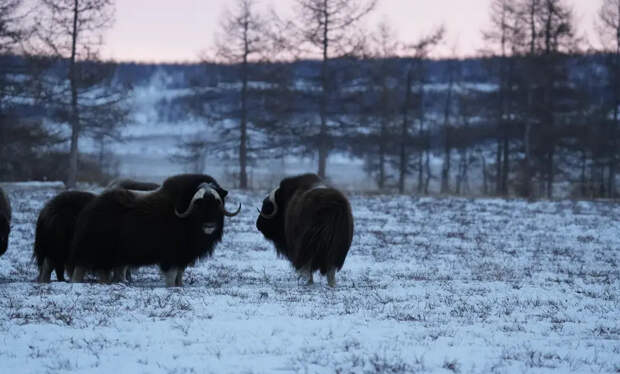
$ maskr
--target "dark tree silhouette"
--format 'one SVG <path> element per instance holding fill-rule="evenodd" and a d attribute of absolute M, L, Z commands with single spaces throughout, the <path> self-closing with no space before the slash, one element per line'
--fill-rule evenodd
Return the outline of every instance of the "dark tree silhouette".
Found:
<path fill-rule="evenodd" d="M 321 64 L 321 70 L 318 84 L 320 91 L 317 98 L 318 102 L 319 129 L 313 133 L 315 141 L 313 145 L 318 152 L 318 175 L 322 178 L 326 177 L 327 158 L 333 145 L 329 127 L 334 125 L 330 117 L 329 108 L 332 103 L 334 90 L 331 60 L 353 54 L 358 44 L 353 31 L 355 26 L 360 20 L 374 9 L 377 0 L 296 0 L 297 9 L 297 29 L 299 30 L 300 46 L 312 56 L 320 57 Z"/>
<path fill-rule="evenodd" d="M 61 74 L 57 72 L 41 75 L 43 94 L 47 105 L 55 110 L 57 121 L 69 124 L 71 130 L 68 174 L 66 180 L 67 187 L 71 188 L 75 186 L 78 176 L 79 138 L 86 134 L 101 136 L 105 134 L 113 135 L 111 130 L 125 120 L 128 110 L 125 104 L 127 89 L 113 86 L 114 65 L 98 63 L 98 49 L 102 43 L 102 32 L 111 25 L 113 18 L 113 0 L 40 0 L 36 18 L 36 40 L 33 46 L 35 52 L 57 62 L 50 66 L 56 68 L 60 65 L 66 72 Z"/>

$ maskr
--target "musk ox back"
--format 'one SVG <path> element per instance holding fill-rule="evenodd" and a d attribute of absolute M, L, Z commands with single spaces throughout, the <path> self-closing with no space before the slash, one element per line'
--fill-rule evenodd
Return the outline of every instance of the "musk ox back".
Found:
<path fill-rule="evenodd" d="M 0 187 L 0 256 L 6 252 L 8 246 L 8 242 L 10 230 L 11 216 L 11 206 L 8 197 Z"/>
<path fill-rule="evenodd" d="M 159 189 L 148 193 L 139 193 L 123 189 L 116 189 L 104 192 L 90 203 L 79 216 L 71 250 L 71 261 L 76 267 L 71 281 L 82 281 L 84 271 L 88 269 L 92 270 L 107 271 L 126 266 L 158 265 L 165 275 L 167 286 L 182 285 L 182 274 L 187 265 L 199 258 L 211 255 L 217 243 L 221 240 L 223 232 L 224 215 L 231 216 L 238 214 L 240 208 L 234 213 L 227 212 L 223 204 L 228 191 L 220 187 L 214 179 L 207 175 L 179 175 L 167 179 Z"/>
<path fill-rule="evenodd" d="M 64 281 L 64 272 L 70 252 L 70 245 L 74 232 L 77 219 L 80 213 L 88 203 L 95 199 L 96 195 L 90 192 L 74 191 L 67 191 L 59 194 L 46 203 L 39 215 L 36 226 L 33 257 L 37 264 L 39 271 L 38 282 L 49 282 L 52 270 L 56 272 L 57 280 Z M 71 273 L 71 265 L 68 272 Z"/>
<path fill-rule="evenodd" d="M 283 179 L 278 188 L 274 189 L 265 199 L 256 224 L 265 237 L 273 242 L 278 253 L 286 257 L 298 271 L 307 276 L 310 284 L 312 280 L 312 274 L 318 269 L 322 275 L 327 274 L 329 286 L 335 286 L 335 272 L 342 268 L 352 241 L 353 231 L 353 219 L 349 202 L 341 192 L 325 185 L 319 177 L 313 174 L 306 174 Z"/>

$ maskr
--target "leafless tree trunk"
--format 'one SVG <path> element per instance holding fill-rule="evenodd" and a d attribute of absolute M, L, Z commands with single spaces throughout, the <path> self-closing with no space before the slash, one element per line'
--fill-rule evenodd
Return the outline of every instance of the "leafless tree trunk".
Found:
<path fill-rule="evenodd" d="M 69 79 L 71 90 L 71 130 L 70 157 L 70 163 L 69 172 L 67 180 L 67 188 L 74 188 L 77 182 L 78 164 L 78 144 L 80 133 L 80 122 L 78 105 L 78 101 L 76 65 L 76 47 L 78 36 L 78 28 L 77 26 L 79 14 L 79 0 L 74 0 L 73 9 L 73 18 L 71 32 L 71 53 L 69 61 Z"/>
<path fill-rule="evenodd" d="M 616 181 L 618 154 L 620 145 L 618 139 L 620 135 L 620 120 L 618 110 L 620 103 L 620 0 L 604 0 L 601 8 L 599 12 L 599 33 L 604 43 L 604 49 L 612 53 L 612 59 L 608 65 L 608 69 L 612 78 L 611 84 L 612 96 L 611 94 L 612 116 L 610 127 L 611 147 L 612 151 L 608 159 L 607 191 L 610 198 L 615 198 L 617 190 Z"/>
<path fill-rule="evenodd" d="M 412 90 L 412 72 L 410 67 L 407 72 L 405 91 L 405 99 L 403 105 L 403 109 L 399 147 L 399 176 L 398 185 L 399 193 L 404 193 L 405 189 L 405 183 L 407 172 L 409 159 L 408 158 L 407 149 L 409 137 L 409 107 L 411 102 Z"/>
<path fill-rule="evenodd" d="M 71 129 L 69 159 L 69 166 L 66 183 L 68 188 L 74 188 L 78 178 L 79 156 L 79 141 L 86 128 L 96 128 L 107 129 L 111 132 L 114 125 L 108 122 L 123 122 L 128 110 L 123 105 L 126 89 L 117 91 L 107 89 L 93 100 L 92 91 L 107 80 L 109 86 L 110 68 L 86 68 L 84 64 L 88 62 L 98 62 L 97 49 L 101 43 L 101 33 L 113 23 L 113 0 L 40 0 L 40 10 L 34 20 L 38 26 L 36 30 L 36 40 L 33 44 L 33 52 L 50 56 L 67 62 L 68 70 L 65 82 L 61 82 L 48 83 L 51 100 L 58 109 L 65 121 L 69 124 Z M 68 84 L 68 99 L 52 97 L 59 94 L 56 85 L 61 87 L 64 83 Z"/>
<path fill-rule="evenodd" d="M 454 85 L 454 71 L 455 67 L 452 63 L 448 70 L 449 78 L 448 87 L 446 95 L 446 99 L 444 105 L 443 134 L 443 139 L 444 157 L 441 174 L 441 193 L 450 193 L 450 181 L 451 159 L 452 144 L 451 133 L 451 122 L 452 100 Z"/>

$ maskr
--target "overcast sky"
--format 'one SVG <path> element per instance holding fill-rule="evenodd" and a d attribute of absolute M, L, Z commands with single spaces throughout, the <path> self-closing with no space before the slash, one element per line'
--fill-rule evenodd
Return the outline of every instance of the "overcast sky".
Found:
<path fill-rule="evenodd" d="M 104 58 L 154 62 L 179 62 L 196 61 L 200 52 L 206 50 L 213 45 L 213 37 L 219 26 L 219 18 L 226 6 L 232 5 L 234 0 L 116 0 L 116 23 L 105 35 Z M 436 27 L 442 24 L 446 26 L 447 34 L 446 42 L 439 53 L 445 55 L 454 48 L 460 56 L 473 55 L 482 45 L 480 31 L 488 27 L 488 11 L 490 0 L 380 0 L 377 9 L 364 22 L 369 27 L 374 29 L 381 19 L 388 21 L 398 33 L 398 37 L 403 41 L 412 41 Z M 593 24 L 602 0 L 567 0 L 573 7 L 580 32 L 596 42 Z M 261 8 L 271 5 L 280 13 L 290 15 L 294 0 L 258 0 Z"/>

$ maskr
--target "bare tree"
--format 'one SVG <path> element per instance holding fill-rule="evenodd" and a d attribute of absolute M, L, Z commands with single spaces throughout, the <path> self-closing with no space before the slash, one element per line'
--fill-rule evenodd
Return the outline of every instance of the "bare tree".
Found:
<path fill-rule="evenodd" d="M 332 59 L 351 54 L 354 52 L 357 43 L 352 32 L 356 24 L 365 16 L 373 10 L 376 4 L 376 0 L 296 0 L 298 27 L 303 45 L 310 54 L 321 56 L 321 71 L 319 80 L 320 92 L 318 100 L 319 127 L 315 145 L 318 152 L 318 175 L 324 178 L 326 173 L 327 160 L 331 146 L 332 148 L 330 130 L 330 115 L 328 110 L 332 97 L 333 86 L 330 82 L 332 67 L 330 63 Z"/>
<path fill-rule="evenodd" d="M 36 40 L 32 47 L 34 52 L 59 62 L 66 70 L 66 75 L 50 74 L 45 75 L 46 100 L 56 109 L 58 119 L 69 124 L 71 129 L 69 161 L 69 169 L 66 183 L 69 188 L 75 187 L 78 175 L 79 139 L 88 129 L 103 128 L 123 121 L 128 109 L 124 105 L 126 91 L 115 89 L 111 83 L 114 65 L 105 65 L 98 63 L 98 49 L 102 43 L 102 32 L 113 23 L 113 0 L 40 0 L 36 18 Z"/>
<path fill-rule="evenodd" d="M 381 22 L 376 32 L 369 37 L 369 55 L 367 73 L 367 86 L 363 88 L 364 95 L 360 98 L 363 120 L 358 129 L 358 133 L 361 133 L 357 140 L 353 142 L 355 147 L 365 157 L 365 168 L 368 173 L 373 175 L 380 190 L 384 190 L 391 176 L 388 167 L 390 158 L 394 155 L 393 146 L 395 142 L 395 130 L 399 109 L 398 101 L 400 97 L 398 81 L 400 77 L 398 54 L 401 45 L 396 39 L 395 33 L 386 22 Z"/>
<path fill-rule="evenodd" d="M 266 54 L 266 29 L 265 22 L 254 9 L 255 5 L 255 0 L 237 0 L 234 11 L 227 10 L 222 20 L 219 37 L 216 41 L 216 55 L 219 62 L 238 65 L 239 79 L 241 86 L 238 99 L 239 145 L 238 153 L 239 163 L 239 187 L 245 190 L 248 186 L 247 166 L 248 156 L 248 85 L 250 78 L 250 64 L 252 60 L 256 61 Z"/>
<path fill-rule="evenodd" d="M 490 54 L 496 58 L 492 60 L 491 69 L 498 85 L 498 89 L 495 95 L 494 110 L 497 127 L 496 168 L 496 174 L 495 187 L 496 193 L 506 195 L 508 191 L 508 184 L 510 149 L 510 131 L 514 117 L 516 101 L 513 88 L 515 83 L 516 67 L 516 57 L 523 39 L 522 22 L 516 0 L 493 0 L 490 9 L 491 28 L 483 33 L 483 37 L 492 47 Z"/>
<path fill-rule="evenodd" d="M 412 126 L 412 109 L 417 108 L 420 113 L 420 129 L 422 130 L 424 126 L 423 104 L 422 100 L 425 80 L 425 73 L 424 64 L 433 48 L 443 40 L 445 31 L 442 26 L 430 34 L 421 38 L 416 42 L 406 46 L 406 57 L 407 61 L 404 74 L 406 75 L 402 81 L 404 84 L 404 97 L 402 101 L 401 120 L 398 149 L 399 149 L 399 158 L 398 167 L 399 171 L 398 188 L 400 193 L 404 193 L 407 175 L 409 175 L 409 149 L 411 144 Z M 415 95 L 413 91 L 414 85 L 418 86 L 418 97 L 417 104 L 414 100 Z M 430 178 L 430 166 L 427 170 Z"/>
<path fill-rule="evenodd" d="M 203 119 L 209 132 L 199 139 L 193 138 L 180 144 L 181 151 L 173 159 L 193 162 L 201 172 L 205 165 L 205 154 L 211 154 L 221 160 L 234 159 L 239 163 L 238 188 L 247 189 L 250 184 L 248 170 L 255 159 L 264 153 L 273 157 L 266 149 L 282 139 L 279 114 L 281 110 L 278 106 L 287 106 L 290 95 L 282 93 L 283 87 L 291 87 L 287 80 L 290 66 L 278 62 L 287 42 L 282 37 L 282 28 L 287 27 L 278 19 L 271 18 L 256 9 L 256 0 L 237 0 L 232 9 L 225 9 L 212 53 L 202 59 L 206 74 L 211 78 L 200 77 L 193 84 L 193 92 L 187 103 L 192 113 Z M 213 74 L 215 69 L 221 74 Z"/>
<path fill-rule="evenodd" d="M 566 54 L 575 51 L 578 40 L 575 34 L 575 28 L 572 11 L 564 0 L 522 0 L 519 4 L 519 11 L 528 31 L 523 39 L 527 41 L 526 45 L 524 74 L 526 83 L 528 116 L 524 135 L 525 157 L 523 177 L 525 185 L 530 185 L 535 165 L 543 181 L 543 193 L 548 197 L 552 197 L 553 193 L 554 178 L 557 173 L 557 166 L 555 162 L 555 154 L 558 143 L 558 117 L 562 110 L 558 104 L 559 93 L 566 90 L 569 86 L 566 66 L 567 62 Z M 528 194 L 532 193 L 531 188 L 523 188 Z"/>
<path fill-rule="evenodd" d="M 616 198 L 616 182 L 617 166 L 619 157 L 618 152 L 619 145 L 618 138 L 620 135 L 620 120 L 618 111 L 620 104 L 620 0 L 603 0 L 603 4 L 600 9 L 599 14 L 599 31 L 603 45 L 604 50 L 611 55 L 607 63 L 607 69 L 609 73 L 609 90 L 611 91 L 609 107 L 611 107 L 611 120 L 609 126 L 609 140 L 611 143 L 611 153 L 608 160 L 608 177 L 607 184 L 608 196 L 612 198 Z"/>
<path fill-rule="evenodd" d="M 452 149 L 454 145 L 454 125 L 453 123 L 455 94 L 455 86 L 459 79 L 460 71 L 460 65 L 458 59 L 454 58 L 448 61 L 447 75 L 448 85 L 443 108 L 443 114 L 442 137 L 444 156 L 441 173 L 441 180 L 440 193 L 447 194 L 451 192 L 450 181 L 451 164 L 452 156 Z"/>
<path fill-rule="evenodd" d="M 2 112 L 5 98 L 10 95 L 15 95 L 16 91 L 16 83 L 12 77 L 13 73 L 20 73 L 22 67 L 10 61 L 7 55 L 17 53 L 17 49 L 22 42 L 26 39 L 29 33 L 24 24 L 25 13 L 23 10 L 23 0 L 0 0 L 0 56 L 4 59 L 0 64 L 0 115 Z"/>
<path fill-rule="evenodd" d="M 15 46 L 25 37 L 25 31 L 21 25 L 23 18 L 23 14 L 20 14 L 19 10 L 22 5 L 23 0 L 0 0 L 0 54 L 4 54 L 12 51 Z"/>

